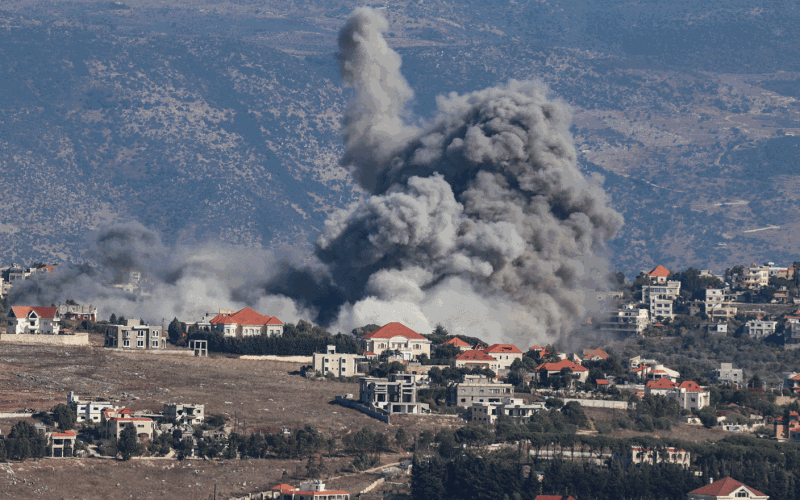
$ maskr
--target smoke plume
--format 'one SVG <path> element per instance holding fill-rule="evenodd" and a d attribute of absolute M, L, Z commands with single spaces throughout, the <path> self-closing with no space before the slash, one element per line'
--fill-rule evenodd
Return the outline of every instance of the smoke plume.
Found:
<path fill-rule="evenodd" d="M 356 9 L 339 35 L 339 63 L 344 82 L 354 93 L 344 120 L 345 153 L 341 161 L 371 196 L 331 215 L 316 243 L 316 263 L 302 266 L 280 254 L 212 245 L 164 247 L 157 235 L 137 224 L 114 228 L 99 235 L 92 257 L 98 267 L 70 267 L 48 280 L 47 286 L 27 285 L 17 295 L 31 303 L 46 304 L 72 298 L 81 302 L 102 301 L 105 308 L 136 317 L 196 319 L 204 312 L 247 305 L 290 322 L 304 316 L 344 333 L 368 323 L 402 322 L 418 331 L 429 332 L 439 322 L 453 332 L 525 345 L 529 342 L 554 340 L 565 335 L 595 307 L 592 290 L 604 286 L 608 268 L 602 254 L 624 221 L 610 206 L 599 178 L 586 178 L 579 170 L 570 131 L 571 110 L 538 81 L 516 81 L 464 95 L 451 94 L 437 98 L 438 112 L 423 126 L 407 111 L 414 94 L 401 74 L 401 58 L 383 39 L 388 22 L 372 9 Z M 141 270 L 154 281 L 152 295 L 144 300 L 107 285 L 129 269 Z"/>
<path fill-rule="evenodd" d="M 341 286 L 346 302 L 340 313 L 340 322 L 362 323 L 369 319 L 387 320 L 403 316 L 415 323 L 441 321 L 453 330 L 486 335 L 495 339 L 524 336 L 531 339 L 562 336 L 584 317 L 591 299 L 586 292 L 602 284 L 607 271 L 602 255 L 606 245 L 622 225 L 622 216 L 610 208 L 599 178 L 586 179 L 579 170 L 570 131 L 571 113 L 567 103 L 552 97 L 544 84 L 534 81 L 517 81 L 465 95 L 439 96 L 437 114 L 426 127 L 416 128 L 404 121 L 405 108 L 412 94 L 400 72 L 400 57 L 384 42 L 385 20 L 368 8 L 356 9 L 339 36 L 339 64 L 345 83 L 354 89 L 354 97 L 344 121 L 346 151 L 341 161 L 373 196 L 330 217 L 317 243 L 317 255 L 329 268 L 333 282 Z"/>

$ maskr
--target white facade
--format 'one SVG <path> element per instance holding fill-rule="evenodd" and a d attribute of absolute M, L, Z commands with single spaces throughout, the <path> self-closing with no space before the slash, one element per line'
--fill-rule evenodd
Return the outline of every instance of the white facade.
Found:
<path fill-rule="evenodd" d="M 367 361 L 366 357 L 358 354 L 336 353 L 336 347 L 331 345 L 327 347 L 326 353 L 313 353 L 312 360 L 314 370 L 324 376 L 331 374 L 336 377 L 348 377 L 365 374 L 359 368 L 360 364 Z"/>
<path fill-rule="evenodd" d="M 491 425 L 495 423 L 499 415 L 504 415 L 510 418 L 516 422 L 525 424 L 530 422 L 532 416 L 538 412 L 547 408 L 543 402 L 530 404 L 525 404 L 524 399 L 504 397 L 501 403 L 475 403 L 469 408 L 470 412 L 470 421 Z"/>
<path fill-rule="evenodd" d="M 67 398 L 67 405 L 71 407 L 76 413 L 77 418 L 77 422 L 100 422 L 103 410 L 110 409 L 115 410 L 119 408 L 112 405 L 111 402 L 103 401 L 80 401 L 80 398 L 73 393 L 75 392 L 70 392 Z"/>
<path fill-rule="evenodd" d="M 645 331 L 649 323 L 649 315 L 648 310 L 637 308 L 634 304 L 630 304 L 621 309 L 612 311 L 607 320 L 601 323 L 601 330 L 608 332 L 614 332 L 629 335 L 637 335 Z"/>
<path fill-rule="evenodd" d="M 738 283 L 744 288 L 753 289 L 758 289 L 765 286 L 768 286 L 769 282 L 769 266 L 758 266 L 752 265 L 749 267 L 744 269 L 739 277 Z"/>
<path fill-rule="evenodd" d="M 647 304 L 653 298 L 673 301 L 680 296 L 681 281 L 665 281 L 667 282 L 651 285 L 642 286 L 642 303 Z"/>
<path fill-rule="evenodd" d="M 7 318 L 6 333 L 11 334 L 35 334 L 58 335 L 60 328 L 60 317 L 56 307 L 40 307 L 17 306 L 12 307 Z"/>
<path fill-rule="evenodd" d="M 774 334 L 777 325 L 777 321 L 751 320 L 745 324 L 744 329 L 745 334 L 757 339 L 759 339 Z"/>

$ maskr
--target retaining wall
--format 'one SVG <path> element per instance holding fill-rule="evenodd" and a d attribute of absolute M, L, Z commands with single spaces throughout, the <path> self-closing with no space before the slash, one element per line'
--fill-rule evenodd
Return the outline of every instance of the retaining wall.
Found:
<path fill-rule="evenodd" d="M 81 333 L 76 333 L 72 335 L 56 335 L 34 334 L 8 334 L 6 333 L 0 334 L 0 343 L 30 344 L 41 345 L 66 346 L 86 346 L 90 345 L 89 340 L 89 334 L 85 332 Z"/>
<path fill-rule="evenodd" d="M 153 355 L 169 355 L 190 356 L 194 357 L 194 351 L 190 350 L 159 349 L 136 349 L 114 348 L 104 348 L 115 353 L 129 353 Z"/>
<path fill-rule="evenodd" d="M 30 417 L 34 414 L 32 413 L 0 413 L 0 418 L 25 418 Z"/>
<path fill-rule="evenodd" d="M 343 406 L 357 410 L 371 417 L 382 421 L 388 424 L 390 423 L 390 415 L 381 413 L 373 410 L 357 402 L 337 395 L 334 400 L 339 404 Z"/>
<path fill-rule="evenodd" d="M 290 356 L 268 355 L 243 355 L 238 357 L 239 359 L 248 360 L 260 360 L 279 361 L 296 363 L 311 364 L 313 360 L 312 356 Z"/>
<path fill-rule="evenodd" d="M 627 410 L 629 407 L 629 403 L 625 401 L 603 400 L 582 399 L 568 398 L 562 398 L 565 404 L 573 401 L 577 402 L 582 406 L 588 407 L 607 408 L 620 409 Z"/>

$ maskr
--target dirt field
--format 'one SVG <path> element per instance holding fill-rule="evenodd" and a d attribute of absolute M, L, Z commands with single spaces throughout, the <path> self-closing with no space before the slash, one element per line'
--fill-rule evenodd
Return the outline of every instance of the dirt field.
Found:
<path fill-rule="evenodd" d="M 252 361 L 212 355 L 208 358 L 140 353 L 121 353 L 97 347 L 60 348 L 43 346 L 1 345 L 0 350 L 0 412 L 11 412 L 24 408 L 45 410 L 65 401 L 70 390 L 83 397 L 102 396 L 134 410 L 161 410 L 164 402 L 202 403 L 208 414 L 223 414 L 238 422 L 242 431 L 258 429 L 300 428 L 308 424 L 339 437 L 364 427 L 393 433 L 399 425 L 413 432 L 420 418 L 408 417 L 389 426 L 355 411 L 330 403 L 337 394 L 358 393 L 358 385 L 306 380 L 297 374 L 301 364 L 270 361 Z M 252 460 L 203 461 L 195 460 L 184 462 L 165 459 L 145 459 L 122 462 L 110 459 L 47 459 L 0 464 L 0 498 L 37 498 L 48 499 L 165 498 L 208 499 L 217 483 L 218 499 L 264 490 L 282 480 L 299 486 L 299 480 L 292 478 L 296 471 L 304 472 L 306 461 Z M 373 473 L 324 478 L 328 486 L 357 493 L 377 478 Z M 332 477 L 340 476 L 337 471 L 353 457 L 334 457 L 325 461 Z M 2 419 L 0 428 L 5 434 L 18 419 Z M 383 455 L 382 464 L 397 461 L 399 457 Z M 285 469 L 290 477 L 282 478 Z"/>
<path fill-rule="evenodd" d="M 669 430 L 657 430 L 653 433 L 630 430 L 615 430 L 607 436 L 614 438 L 628 438 L 638 436 L 652 436 L 656 435 L 662 438 L 680 439 L 681 440 L 697 442 L 710 441 L 715 441 L 731 435 L 731 433 L 716 429 L 706 429 L 705 427 L 696 425 L 688 425 L 681 423 L 677 423 Z M 596 421 L 609 422 L 624 415 L 626 411 L 600 408 L 583 408 L 587 417 Z"/>

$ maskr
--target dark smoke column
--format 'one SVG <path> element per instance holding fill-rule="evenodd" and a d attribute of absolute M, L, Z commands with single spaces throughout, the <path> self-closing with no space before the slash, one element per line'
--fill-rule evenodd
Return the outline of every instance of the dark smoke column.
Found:
<path fill-rule="evenodd" d="M 521 342 L 563 336 L 587 313 L 587 289 L 602 284 L 608 268 L 602 256 L 608 242 L 624 223 L 621 215 L 610 208 L 599 179 L 587 180 L 578 169 L 570 129 L 571 113 L 567 104 L 551 97 L 544 83 L 518 81 L 461 96 L 454 94 L 438 97 L 438 115 L 422 129 L 410 125 L 406 104 L 414 96 L 400 72 L 400 56 L 387 46 L 383 36 L 388 23 L 372 9 L 360 8 L 354 12 L 339 36 L 341 76 L 355 91 L 344 122 L 346 152 L 341 161 L 373 196 L 332 216 L 317 244 L 319 257 L 326 263 L 349 304 L 343 309 L 340 321 L 390 320 L 388 315 L 406 311 L 412 321 L 442 322 L 453 329 Z M 478 305 L 486 311 L 486 321 L 464 314 Z"/>

